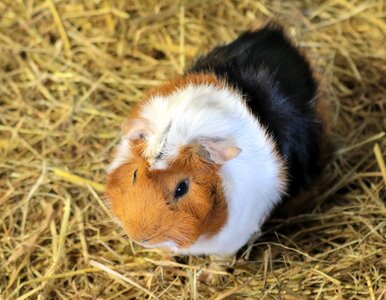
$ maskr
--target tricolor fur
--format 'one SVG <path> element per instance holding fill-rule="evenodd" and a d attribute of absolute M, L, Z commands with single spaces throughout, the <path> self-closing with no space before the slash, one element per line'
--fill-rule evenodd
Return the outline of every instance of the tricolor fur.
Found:
<path fill-rule="evenodd" d="M 231 44 L 217 48 L 207 55 L 199 59 L 187 74 L 151 91 L 134 109 L 122 126 L 123 135 L 108 170 L 109 177 L 106 196 L 110 200 L 112 209 L 132 239 L 147 247 L 165 247 L 177 253 L 188 254 L 233 254 L 245 244 L 260 228 L 265 219 L 285 196 L 293 196 L 306 186 L 317 173 L 318 142 L 321 134 L 321 127 L 315 104 L 316 86 L 307 62 L 287 40 L 279 29 L 267 27 L 255 32 L 246 33 Z M 190 183 L 188 192 L 178 199 L 173 196 L 179 184 L 185 180 Z"/>
<path fill-rule="evenodd" d="M 190 75 L 183 81 L 179 80 L 169 95 L 160 95 L 156 92 L 138 108 L 134 119 L 138 126 L 135 130 L 143 131 L 145 137 L 142 155 L 145 159 L 150 172 L 163 171 L 167 173 L 169 168 L 177 163 L 186 160 L 180 151 L 189 146 L 206 142 L 206 140 L 224 138 L 243 151 L 235 158 L 226 162 L 218 171 L 221 179 L 221 185 L 225 198 L 227 208 L 226 215 L 226 222 L 223 227 L 208 235 L 197 236 L 197 240 L 185 248 L 179 248 L 172 240 L 164 241 L 169 245 L 173 245 L 173 250 L 182 253 L 207 254 L 214 253 L 234 253 L 247 242 L 251 235 L 259 229 L 260 223 L 266 213 L 271 210 L 279 200 L 284 187 L 283 174 L 283 163 L 275 151 L 274 144 L 266 131 L 249 111 L 242 96 L 235 90 L 207 75 Z M 124 135 L 120 144 L 128 146 L 118 146 L 118 152 L 109 169 L 110 174 L 118 173 L 124 160 L 136 159 L 133 153 L 134 142 Z M 131 205 L 141 199 L 127 199 L 127 205 Z M 130 181 L 131 173 L 127 172 L 127 181 Z M 147 210 L 152 210 L 150 201 Z M 148 191 L 142 191 L 145 198 Z M 133 134 L 132 130 L 126 134 Z M 209 183 L 214 178 L 209 178 Z M 141 123 L 146 125 L 142 128 Z M 180 204 L 186 199 L 182 199 Z"/>

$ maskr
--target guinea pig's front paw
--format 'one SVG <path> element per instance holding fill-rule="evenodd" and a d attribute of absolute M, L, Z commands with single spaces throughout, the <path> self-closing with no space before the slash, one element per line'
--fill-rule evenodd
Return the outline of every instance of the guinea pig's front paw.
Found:
<path fill-rule="evenodd" d="M 200 282 L 211 285 L 215 285 L 220 284 L 227 275 L 229 275 L 226 269 L 232 266 L 235 262 L 235 257 L 233 256 L 228 257 L 210 256 L 211 261 L 207 268 L 203 270 L 201 270 L 198 276 Z"/>
<path fill-rule="evenodd" d="M 199 274 L 198 275 L 199 282 L 209 285 L 214 286 L 212 285 L 217 285 L 221 284 L 223 279 L 225 275 L 223 274 L 216 273 L 211 270 L 201 270 Z M 226 273 L 224 268 L 223 272 Z"/>

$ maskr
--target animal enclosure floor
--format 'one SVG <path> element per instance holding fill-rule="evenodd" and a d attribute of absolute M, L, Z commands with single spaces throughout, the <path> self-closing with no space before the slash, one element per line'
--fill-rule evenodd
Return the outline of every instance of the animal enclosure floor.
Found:
<path fill-rule="evenodd" d="M 317 299 L 363 299 L 380 300 L 386 298 L 386 169 L 384 159 L 386 152 L 386 44 L 385 2 L 381 0 L 273 1 L 199 1 L 103 0 L 81 1 L 18 1 L 4 0 L 0 5 L 0 299 Z M 335 148 L 334 158 L 328 164 L 317 187 L 316 205 L 312 212 L 285 219 L 273 219 L 266 233 L 257 241 L 252 261 L 238 261 L 223 274 L 219 283 L 211 285 L 199 282 L 198 275 L 208 262 L 206 258 L 190 257 L 187 263 L 165 260 L 157 250 L 146 250 L 132 245 L 112 219 L 103 199 L 104 169 L 111 149 L 117 141 L 121 123 L 133 103 L 140 99 L 145 90 L 182 73 L 196 56 L 223 42 L 232 41 L 241 31 L 270 19 L 281 22 L 290 36 L 310 60 L 321 83 L 321 95 L 331 107 L 331 139 Z"/>

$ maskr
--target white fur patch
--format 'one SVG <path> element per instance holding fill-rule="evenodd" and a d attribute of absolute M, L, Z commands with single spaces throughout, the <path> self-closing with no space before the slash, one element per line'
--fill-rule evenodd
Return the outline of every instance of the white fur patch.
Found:
<path fill-rule="evenodd" d="M 130 147 L 130 143 L 128 139 L 124 137 L 122 137 L 115 149 L 116 151 L 114 158 L 110 164 L 106 169 L 106 172 L 109 173 L 116 169 L 126 162 L 130 157 L 131 153 Z"/>
<path fill-rule="evenodd" d="M 284 167 L 281 160 L 275 155 L 273 140 L 247 107 L 241 95 L 230 89 L 208 84 L 195 85 L 191 84 L 182 87 L 168 96 L 154 96 L 146 103 L 140 112 L 140 116 L 150 125 L 152 134 L 146 137 L 147 145 L 145 155 L 152 169 L 164 169 L 168 167 L 168 162 L 177 156 L 180 147 L 188 144 L 193 140 L 201 137 L 214 138 L 225 138 L 233 140 L 236 146 L 242 149 L 242 153 L 235 158 L 226 162 L 221 169 L 221 175 L 226 199 L 228 206 L 228 221 L 219 233 L 210 238 L 202 236 L 189 249 L 177 249 L 177 253 L 188 254 L 219 254 L 226 255 L 233 254 L 246 243 L 254 233 L 260 230 L 261 220 L 269 214 L 281 198 L 284 183 L 280 178 L 280 174 Z M 113 170 L 125 161 L 130 154 L 129 145 L 122 141 L 118 147 L 117 156 L 108 169 Z"/>

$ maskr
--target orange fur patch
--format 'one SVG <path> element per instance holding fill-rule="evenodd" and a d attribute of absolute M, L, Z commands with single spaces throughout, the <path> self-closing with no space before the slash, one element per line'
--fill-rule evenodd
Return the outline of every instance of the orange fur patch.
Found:
<path fill-rule="evenodd" d="M 321 123 L 323 127 L 323 131 L 319 141 L 320 149 L 319 159 L 321 168 L 324 168 L 333 156 L 334 152 L 334 145 L 330 139 L 331 135 L 331 112 L 329 103 L 322 98 L 318 101 L 316 110 Z"/>
<path fill-rule="evenodd" d="M 323 130 L 324 135 L 329 135 L 331 132 L 331 109 L 330 105 L 323 96 L 324 93 L 322 88 L 318 93 L 316 106 L 316 110 L 318 117 L 323 125 Z"/>
<path fill-rule="evenodd" d="M 181 76 L 169 81 L 163 85 L 156 87 L 152 89 L 146 94 L 145 98 L 149 98 L 153 96 L 166 96 L 170 95 L 177 90 L 181 89 L 190 84 L 197 85 L 209 84 L 223 88 L 228 85 L 224 81 L 219 79 L 212 73 L 191 73 L 193 74 L 188 74 Z"/>
<path fill-rule="evenodd" d="M 129 236 L 134 240 L 138 242 L 149 239 L 149 245 L 161 243 L 167 241 L 172 241 L 182 248 L 186 248 L 193 244 L 201 235 L 211 236 L 217 233 L 225 225 L 227 218 L 227 206 L 221 184 L 221 179 L 218 173 L 219 166 L 207 162 L 201 159 L 195 146 L 189 146 L 182 148 L 178 157 L 172 162 L 167 170 L 149 170 L 148 164 L 141 156 L 144 144 L 139 142 L 133 147 L 134 159 L 119 167 L 109 175 L 106 192 L 107 197 L 111 203 L 112 212 L 118 217 Z M 188 193 L 178 200 L 174 199 L 174 192 L 179 182 L 188 178 L 190 182 Z M 134 171 L 136 171 L 136 179 L 134 180 Z"/>
<path fill-rule="evenodd" d="M 278 181 L 279 179 L 279 189 L 282 194 L 286 195 L 288 176 L 286 164 L 285 160 L 281 154 L 279 150 L 278 144 L 274 141 L 272 135 L 271 137 L 265 127 L 266 133 L 266 140 L 270 145 L 272 150 L 273 156 L 274 156 L 279 168 Z"/>
<path fill-rule="evenodd" d="M 283 28 L 281 24 L 275 22 L 273 18 L 269 18 L 268 20 L 262 21 L 256 21 L 251 24 L 249 28 L 250 33 L 251 32 L 255 32 L 263 29 L 267 27 L 276 29 L 283 30 Z"/>
<path fill-rule="evenodd" d="M 178 158 L 172 167 L 181 167 L 186 161 L 190 161 L 192 169 L 194 173 L 193 175 L 199 186 L 196 191 L 202 195 L 195 199 L 203 202 L 200 206 L 204 207 L 204 202 L 205 204 L 206 208 L 199 212 L 199 216 L 202 221 L 200 225 L 200 230 L 201 234 L 211 237 L 220 231 L 221 228 L 225 225 L 228 216 L 226 199 L 222 187 L 222 182 L 219 173 L 220 166 L 203 161 L 199 154 L 198 156 L 200 145 L 196 145 L 194 146 L 188 146 L 182 149 Z M 195 200 L 194 207 L 197 203 Z"/>
<path fill-rule="evenodd" d="M 279 164 L 279 172 L 278 176 L 279 182 L 280 187 L 279 188 L 281 193 L 285 195 L 286 193 L 288 179 L 288 175 L 285 161 L 279 151 L 278 146 L 275 142 L 271 142 L 269 139 L 272 148 L 273 150 L 273 154 L 275 157 L 276 162 Z"/>

